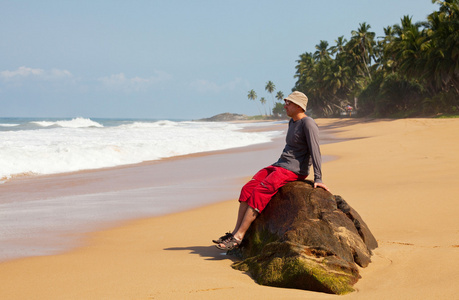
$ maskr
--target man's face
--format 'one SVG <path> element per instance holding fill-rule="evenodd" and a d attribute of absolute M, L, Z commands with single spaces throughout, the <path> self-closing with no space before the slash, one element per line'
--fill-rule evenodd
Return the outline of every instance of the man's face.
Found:
<path fill-rule="evenodd" d="M 284 108 L 286 112 L 287 116 L 291 117 L 300 113 L 303 111 L 301 107 L 292 102 L 288 100 L 285 100 Z"/>

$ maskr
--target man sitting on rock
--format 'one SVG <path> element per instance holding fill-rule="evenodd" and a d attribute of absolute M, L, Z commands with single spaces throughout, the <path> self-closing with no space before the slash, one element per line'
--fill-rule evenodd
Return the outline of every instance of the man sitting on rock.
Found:
<path fill-rule="evenodd" d="M 239 199 L 240 203 L 237 220 L 234 230 L 213 241 L 218 249 L 225 250 L 231 250 L 238 247 L 250 225 L 263 210 L 276 192 L 280 188 L 288 182 L 299 180 L 304 180 L 309 174 L 309 170 L 312 163 L 314 171 L 314 188 L 320 187 L 328 191 L 327 186 L 322 182 L 321 163 L 321 155 L 319 145 L 319 130 L 317 125 L 313 119 L 305 114 L 308 99 L 306 95 L 300 92 L 296 91 L 284 99 L 285 103 L 284 107 L 287 115 L 291 118 L 286 136 L 286 145 L 278 161 L 272 165 L 265 168 L 256 173 L 250 181 L 243 186 Z"/>

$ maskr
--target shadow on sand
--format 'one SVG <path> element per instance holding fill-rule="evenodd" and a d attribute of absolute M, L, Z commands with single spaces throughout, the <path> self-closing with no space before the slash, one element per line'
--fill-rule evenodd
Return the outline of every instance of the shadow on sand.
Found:
<path fill-rule="evenodd" d="M 229 259 L 234 262 L 238 261 L 240 260 L 236 257 L 231 255 L 227 255 L 226 251 L 217 249 L 215 246 L 191 246 L 187 247 L 176 247 L 166 248 L 163 250 L 170 251 L 188 251 L 191 253 L 189 254 L 194 254 L 198 255 L 206 260 L 222 260 Z"/>

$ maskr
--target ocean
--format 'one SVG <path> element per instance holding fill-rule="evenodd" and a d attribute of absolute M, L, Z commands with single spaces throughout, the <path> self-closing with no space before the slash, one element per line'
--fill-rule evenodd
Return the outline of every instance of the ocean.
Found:
<path fill-rule="evenodd" d="M 283 131 L 272 131 L 273 122 L 250 123 L 201 122 L 178 120 L 146 120 L 81 118 L 63 119 L 36 119 L 0 118 L 0 224 L 0 261 L 29 256 L 56 254 L 71 249 L 80 243 L 81 234 L 114 225 L 127 220 L 162 215 L 225 200 L 236 199 L 241 185 L 240 179 L 275 161 L 282 149 L 269 150 L 263 144 L 283 135 Z M 256 151 L 234 151 L 230 154 L 198 156 L 175 160 L 162 161 L 160 159 L 188 154 L 250 146 L 257 147 Z M 106 169 L 95 172 L 74 172 L 126 165 L 155 160 L 159 162 L 114 170 Z M 39 175 L 59 174 L 59 176 L 41 176 Z"/>
<path fill-rule="evenodd" d="M 4 182 L 13 178 L 18 177 L 60 173 L 103 168 L 137 163 L 188 154 L 233 148 L 268 142 L 274 137 L 282 132 L 262 131 L 252 132 L 242 131 L 242 128 L 266 126 L 273 123 L 246 123 L 206 122 L 163 120 L 117 119 L 61 118 L 56 119 L 42 118 L 0 118 L 0 182 Z"/>

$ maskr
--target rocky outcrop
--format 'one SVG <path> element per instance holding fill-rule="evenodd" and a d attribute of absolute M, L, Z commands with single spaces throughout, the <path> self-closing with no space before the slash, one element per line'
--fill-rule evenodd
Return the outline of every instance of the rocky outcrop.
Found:
<path fill-rule="evenodd" d="M 233 264 L 233 268 L 250 273 L 259 284 L 280 287 L 302 289 L 337 294 L 343 294 L 353 291 L 352 287 L 360 277 L 357 265 L 365 268 L 371 261 L 372 250 L 378 246 L 377 242 L 365 223 L 356 211 L 351 207 L 340 196 L 334 195 L 320 188 L 314 189 L 310 181 L 295 181 L 287 184 L 278 191 L 266 208 L 252 224 L 241 246 L 238 250 L 244 261 Z"/>
<path fill-rule="evenodd" d="M 223 113 L 211 117 L 198 120 L 199 121 L 219 122 L 235 121 L 240 120 L 247 120 L 248 118 L 247 116 L 242 114 L 227 113 Z"/>

